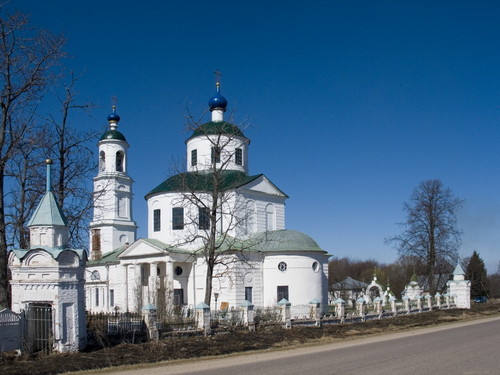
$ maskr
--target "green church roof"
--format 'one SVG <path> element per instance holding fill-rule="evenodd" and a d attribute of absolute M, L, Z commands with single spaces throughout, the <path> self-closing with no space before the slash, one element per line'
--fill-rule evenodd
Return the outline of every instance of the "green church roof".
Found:
<path fill-rule="evenodd" d="M 126 142 L 126 138 L 125 137 L 122 133 L 117 130 L 108 130 L 101 136 L 100 141 L 107 140 L 117 140 Z"/>
<path fill-rule="evenodd" d="M 170 177 L 148 193 L 145 197 L 147 200 L 149 196 L 159 193 L 168 192 L 182 192 L 191 191 L 195 192 L 206 191 L 212 191 L 214 184 L 214 174 L 211 172 L 184 172 Z M 250 182 L 263 175 L 262 174 L 250 176 L 243 172 L 232 170 L 226 170 L 218 172 L 218 174 L 221 178 L 220 187 L 222 191 L 234 189 Z"/>
<path fill-rule="evenodd" d="M 223 134 L 235 137 L 245 137 L 243 133 L 237 125 L 228 122 L 222 121 L 210 121 L 196 128 L 191 136 L 188 140 L 195 137 L 199 136 L 212 135 L 216 135 Z"/>
<path fill-rule="evenodd" d="M 45 225 L 50 226 L 67 226 L 67 220 L 64 214 L 61 209 L 57 203 L 55 198 L 52 192 L 48 191 L 44 195 L 37 208 L 27 225 L 28 227 L 35 226 Z"/>
<path fill-rule="evenodd" d="M 293 230 L 276 230 L 274 231 L 268 231 L 255 234 L 249 241 L 254 243 L 253 248 L 263 252 L 279 252 L 300 251 L 298 252 L 308 251 L 321 252 L 326 253 L 326 251 L 320 248 L 316 241 L 309 236 L 301 232 Z"/>
<path fill-rule="evenodd" d="M 30 252 L 35 251 L 42 250 L 46 252 L 51 255 L 56 260 L 62 252 L 66 251 L 70 251 L 76 253 L 78 257 L 82 260 L 87 257 L 87 252 L 83 249 L 59 248 L 54 248 L 41 246 L 31 249 L 16 249 L 10 250 L 15 254 L 17 258 L 21 260 Z"/>
<path fill-rule="evenodd" d="M 453 274 L 454 275 L 465 275 L 465 273 L 463 269 L 459 263 L 458 263 L 455 268 Z"/>

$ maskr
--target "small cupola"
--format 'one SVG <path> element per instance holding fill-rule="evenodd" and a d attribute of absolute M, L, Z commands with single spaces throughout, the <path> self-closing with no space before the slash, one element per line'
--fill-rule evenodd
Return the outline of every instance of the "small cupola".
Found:
<path fill-rule="evenodd" d="M 116 107 L 117 106 L 113 105 L 112 110 L 112 112 L 107 118 L 109 126 L 109 129 L 101 136 L 100 141 L 109 140 L 114 140 L 127 142 L 125 137 L 122 133 L 117 130 L 119 121 L 120 121 L 120 117 L 116 112 Z"/>

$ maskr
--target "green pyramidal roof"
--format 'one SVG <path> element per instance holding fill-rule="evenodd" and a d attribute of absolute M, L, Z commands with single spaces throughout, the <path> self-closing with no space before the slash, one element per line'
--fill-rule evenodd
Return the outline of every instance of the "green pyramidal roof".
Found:
<path fill-rule="evenodd" d="M 170 177 L 148 193 L 145 197 L 146 199 L 151 195 L 164 192 L 207 191 L 212 191 L 214 184 L 214 174 L 210 172 L 184 172 Z M 217 173 L 216 178 L 220 179 L 219 186 L 222 191 L 233 189 L 253 181 L 262 175 L 249 176 L 244 172 L 232 170 L 225 170 Z"/>
<path fill-rule="evenodd" d="M 43 197 L 33 215 L 28 223 L 28 227 L 42 225 L 67 226 L 67 220 L 57 202 L 52 192 L 48 190 Z"/>
<path fill-rule="evenodd" d="M 465 275 L 465 273 L 463 269 L 459 263 L 458 263 L 453 273 L 453 275 Z"/>

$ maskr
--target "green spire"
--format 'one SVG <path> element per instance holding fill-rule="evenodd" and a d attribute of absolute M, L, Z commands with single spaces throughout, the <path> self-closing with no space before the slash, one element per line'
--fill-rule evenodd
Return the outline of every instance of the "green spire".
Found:
<path fill-rule="evenodd" d="M 67 226 L 67 221 L 52 192 L 51 191 L 51 182 L 50 180 L 52 159 L 46 159 L 47 171 L 46 191 L 33 215 L 28 223 L 27 227 L 36 226 Z"/>

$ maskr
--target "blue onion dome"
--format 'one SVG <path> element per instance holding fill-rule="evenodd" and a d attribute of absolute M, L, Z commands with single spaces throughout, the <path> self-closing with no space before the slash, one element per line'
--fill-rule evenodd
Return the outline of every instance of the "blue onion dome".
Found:
<path fill-rule="evenodd" d="M 127 142 L 125 137 L 122 133 L 117 130 L 118 124 L 120 120 L 120 116 L 116 113 L 116 106 L 113 106 L 113 111 L 107 118 L 109 125 L 109 129 L 100 137 L 100 141 L 107 140 L 115 140 Z"/>
<path fill-rule="evenodd" d="M 220 90 L 220 84 L 218 81 L 216 84 L 216 90 L 217 88 L 216 94 L 208 101 L 210 111 L 212 111 L 216 109 L 221 109 L 225 112 L 228 103 L 225 97 L 221 95 Z"/>
<path fill-rule="evenodd" d="M 107 118 L 108 122 L 113 122 L 118 123 L 120 121 L 120 117 L 116 112 L 116 107 L 114 104 L 112 108 L 113 110 L 113 111 Z"/>

